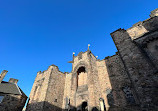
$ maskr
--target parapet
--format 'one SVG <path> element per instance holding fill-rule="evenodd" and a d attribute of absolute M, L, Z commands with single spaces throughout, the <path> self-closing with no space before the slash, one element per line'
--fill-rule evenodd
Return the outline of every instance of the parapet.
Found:
<path fill-rule="evenodd" d="M 118 51 L 117 53 L 116 51 L 114 55 L 105 57 L 104 60 L 105 60 L 118 55 Z"/>
<path fill-rule="evenodd" d="M 64 74 L 64 73 L 59 70 L 58 66 L 57 66 L 53 64 L 49 66 L 47 70 L 44 70 L 42 73 L 41 71 L 37 72 L 37 75 L 41 74 L 45 74 L 43 73 L 50 70 L 56 70 Z"/>
<path fill-rule="evenodd" d="M 151 12 L 150 17 L 158 16 L 158 8 L 152 11 Z"/>
<path fill-rule="evenodd" d="M 130 28 L 125 31 L 128 33 L 132 40 L 136 39 L 145 35 L 151 32 L 153 32 L 157 30 L 158 30 L 158 8 L 154 10 L 153 10 L 150 15 L 150 18 L 146 19 L 148 20 L 142 21 L 141 21 L 135 24 Z M 115 35 L 113 34 L 119 31 L 123 31 L 119 29 L 110 34 L 113 35 Z"/>

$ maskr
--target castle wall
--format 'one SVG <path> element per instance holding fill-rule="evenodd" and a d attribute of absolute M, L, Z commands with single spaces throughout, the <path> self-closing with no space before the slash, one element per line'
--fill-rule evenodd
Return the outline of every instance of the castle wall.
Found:
<path fill-rule="evenodd" d="M 152 41 L 149 43 L 147 45 L 146 51 L 147 51 L 149 56 L 157 68 L 158 68 L 158 40 L 154 40 L 156 41 Z"/>
<path fill-rule="evenodd" d="M 34 83 L 30 94 L 30 99 L 27 107 L 27 111 L 32 111 L 36 110 L 37 111 L 41 111 L 45 108 L 48 108 L 45 106 L 52 106 L 51 109 L 54 106 L 56 106 L 56 108 L 60 107 L 61 109 L 62 105 L 62 101 L 61 103 L 63 95 L 62 91 L 63 92 L 64 92 L 65 78 L 64 74 L 61 74 L 61 72 L 59 72 L 57 67 L 53 65 L 49 67 L 48 70 L 47 70 L 43 72 L 38 72 Z M 55 98 L 50 98 L 50 97 L 54 97 Z M 57 98 L 57 102 L 53 102 L 56 101 Z"/>
<path fill-rule="evenodd" d="M 23 108 L 27 99 L 28 98 L 24 95 L 23 94 L 21 95 L 8 94 L 0 93 L 0 96 L 4 96 L 2 103 L 0 103 L 0 111 L 22 111 Z"/>
<path fill-rule="evenodd" d="M 89 77 L 91 76 L 90 80 L 89 85 L 90 86 L 93 88 L 89 90 L 89 95 L 91 95 L 92 95 L 93 98 L 94 96 L 94 99 L 88 102 L 92 104 L 91 108 L 89 109 L 93 109 L 97 108 L 98 110 L 100 109 L 100 105 L 99 101 L 102 96 L 101 93 L 100 87 L 100 83 L 98 73 L 97 60 L 95 56 L 91 53 L 90 53 L 89 57 L 90 71 L 88 78 Z M 90 96 L 90 98 L 92 97 Z"/>
<path fill-rule="evenodd" d="M 44 110 L 49 111 L 55 111 L 59 110 L 58 111 L 62 110 L 61 107 L 62 109 L 63 99 L 64 93 L 65 81 L 65 77 L 66 75 L 59 71 L 57 67 L 53 67 L 53 69 L 50 75 L 49 82 L 48 81 L 49 86 L 48 84 L 47 94 L 45 100 L 46 103 L 44 107 Z"/>
<path fill-rule="evenodd" d="M 118 54 L 114 55 L 115 56 L 105 58 L 105 60 L 99 61 L 97 61 L 98 71 L 99 80 L 100 84 L 100 88 L 103 100 L 104 99 L 106 110 L 110 110 L 117 107 L 121 109 L 122 107 L 122 110 L 125 106 L 130 105 L 134 105 L 137 103 L 137 99 L 135 95 L 135 93 L 133 89 L 129 78 L 127 74 L 126 70 L 122 61 L 119 55 Z M 123 88 L 127 86 L 130 87 L 131 93 L 132 98 L 129 98 L 125 96 L 127 95 L 123 92 Z M 135 102 L 136 103 L 130 103 L 134 98 Z"/>
<path fill-rule="evenodd" d="M 154 101 L 156 101 L 154 97 L 155 96 L 156 96 L 154 92 L 153 92 L 155 88 L 155 82 L 157 85 L 157 83 L 154 79 L 156 75 L 155 74 L 157 70 L 151 63 L 150 59 L 146 58 L 149 56 L 145 54 L 141 48 L 136 42 L 136 39 L 134 42 L 133 40 L 151 33 L 152 31 L 156 31 L 157 29 L 157 17 L 153 17 L 155 18 L 151 18 L 144 22 L 142 23 L 145 25 L 141 25 L 148 31 L 143 32 L 143 34 L 140 34 L 134 38 L 128 30 L 127 31 L 122 29 L 120 29 L 112 33 L 111 35 L 119 52 L 120 57 L 121 57 L 124 62 L 126 69 L 127 67 L 128 74 L 131 80 L 133 87 L 135 90 L 137 94 L 136 94 L 139 99 L 140 103 L 141 103 L 141 107 L 145 108 L 153 106 Z M 139 28 L 138 28 L 136 32 L 139 32 Z M 140 29 L 140 32 L 142 33 L 142 29 Z M 134 30 L 133 32 L 135 32 Z"/>
<path fill-rule="evenodd" d="M 70 99 L 73 100 L 74 99 L 71 95 L 71 83 L 72 73 L 66 73 L 65 83 L 64 92 L 63 102 L 62 109 L 69 109 L 69 103 Z"/>
<path fill-rule="evenodd" d="M 106 109 L 109 109 L 110 106 L 108 102 L 107 95 L 109 94 L 106 94 L 106 90 L 107 90 L 111 91 L 108 93 L 111 93 L 112 87 L 111 86 L 109 77 L 107 69 L 105 62 L 105 60 L 99 61 L 98 59 L 97 63 L 98 71 L 98 75 L 100 84 L 100 88 L 99 86 L 101 93 L 101 94 L 100 98 L 104 99 L 104 102 Z"/>
<path fill-rule="evenodd" d="M 110 111 L 129 110 L 139 111 L 140 109 L 143 110 L 147 109 L 148 110 L 156 109 L 158 105 L 157 90 L 158 81 L 157 83 L 158 75 L 157 77 L 158 68 L 158 19 L 157 15 L 158 9 L 155 10 L 151 12 L 150 18 L 142 22 L 137 23 L 127 30 L 119 29 L 111 34 L 117 48 L 118 52 L 114 55 L 110 57 L 107 57 L 103 60 L 99 60 L 93 55 L 89 49 L 85 52 L 80 52 L 77 56 L 73 55 L 73 60 L 69 62 L 72 63 L 72 69 L 71 73 L 67 73 L 63 74 L 57 67 L 53 65 L 49 67 L 46 71 L 38 73 L 31 91 L 29 104 L 27 110 L 28 111 L 58 111 L 66 109 L 74 109 L 81 110 L 83 101 L 88 103 L 88 110 L 103 110 L 105 104 L 106 110 Z M 80 76 L 78 71 L 80 67 L 85 67 L 85 71 L 80 71 Z"/>

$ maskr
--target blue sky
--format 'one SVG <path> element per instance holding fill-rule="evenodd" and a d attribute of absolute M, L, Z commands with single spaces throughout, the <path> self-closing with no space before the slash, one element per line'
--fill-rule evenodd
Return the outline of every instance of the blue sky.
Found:
<path fill-rule="evenodd" d="M 47 69 L 51 64 L 57 65 L 61 71 L 65 72 L 70 72 L 72 67 L 70 63 L 66 63 L 72 59 L 72 52 L 76 52 L 76 56 L 80 51 L 87 51 L 87 45 L 91 43 L 90 49 L 99 59 L 103 59 L 107 56 L 111 56 L 117 51 L 111 37 L 110 38 L 110 33 L 120 28 L 130 28 L 134 24 L 145 19 L 149 18 L 150 11 L 151 11 L 157 8 L 158 0 L 94 0 L 0 0 L 0 64 L 0 71 L 5 70 L 9 71 L 6 76 L 4 80 L 7 81 L 11 78 L 15 78 L 19 80 L 18 84 L 25 93 L 29 96 L 34 80 L 38 71 L 42 71 Z"/>

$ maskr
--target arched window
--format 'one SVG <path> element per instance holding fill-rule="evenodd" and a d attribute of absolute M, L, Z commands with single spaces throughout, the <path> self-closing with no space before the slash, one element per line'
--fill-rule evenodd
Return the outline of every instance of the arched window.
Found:
<path fill-rule="evenodd" d="M 81 66 L 83 67 L 80 67 L 77 71 L 77 87 L 80 86 L 88 84 L 87 83 L 87 73 L 85 69 L 85 67 Z"/>

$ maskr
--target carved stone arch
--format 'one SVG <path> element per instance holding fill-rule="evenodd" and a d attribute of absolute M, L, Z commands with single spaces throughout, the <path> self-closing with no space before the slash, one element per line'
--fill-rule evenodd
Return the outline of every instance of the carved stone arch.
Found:
<path fill-rule="evenodd" d="M 73 71 L 73 74 L 76 73 L 79 68 L 83 66 L 83 68 L 84 66 L 87 73 L 88 71 L 88 64 L 85 62 L 82 61 L 78 63 L 75 67 Z"/>
<path fill-rule="evenodd" d="M 77 90 L 77 72 L 80 67 L 84 67 L 85 68 L 85 72 L 88 72 L 88 64 L 82 61 L 77 64 L 72 72 L 72 79 L 71 77 L 72 85 L 72 90 Z"/>

